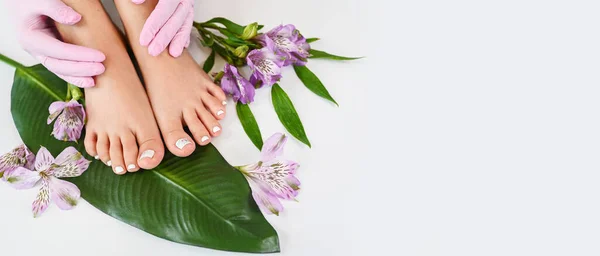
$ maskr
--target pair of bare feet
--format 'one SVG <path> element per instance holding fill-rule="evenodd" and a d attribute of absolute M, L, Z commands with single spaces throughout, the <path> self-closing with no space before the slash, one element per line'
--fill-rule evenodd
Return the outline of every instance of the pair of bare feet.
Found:
<path fill-rule="evenodd" d="M 104 11 L 99 1 L 88 1 L 66 0 L 63 1 L 82 14 L 84 18 L 76 27 L 59 26 L 58 29 L 65 41 L 101 50 L 106 55 L 105 72 L 96 78 L 96 87 L 85 89 L 88 120 L 86 127 L 85 148 L 88 153 L 112 167 L 116 175 L 155 167 L 164 159 L 165 147 L 173 154 L 180 157 L 190 156 L 196 148 L 196 144 L 202 146 L 210 143 L 213 137 L 220 135 L 222 129 L 218 121 L 225 117 L 226 95 L 202 70 L 186 50 L 181 57 L 173 58 L 166 51 L 156 57 L 150 56 L 146 48 L 139 45 L 139 35 L 144 23 L 157 1 L 148 1 L 143 5 L 133 5 L 130 0 L 116 0 L 115 3 L 127 32 L 127 38 L 138 62 L 145 84 L 145 88 L 138 77 L 120 35 Z M 189 128 L 190 135 L 184 129 L 184 125 Z"/>

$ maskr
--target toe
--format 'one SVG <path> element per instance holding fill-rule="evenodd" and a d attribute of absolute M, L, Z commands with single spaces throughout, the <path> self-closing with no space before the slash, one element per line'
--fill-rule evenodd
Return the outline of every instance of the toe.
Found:
<path fill-rule="evenodd" d="M 208 86 L 207 88 L 209 93 L 218 100 L 223 104 L 221 105 L 226 105 L 226 96 L 222 89 L 218 86 L 215 84 L 211 82 Z"/>
<path fill-rule="evenodd" d="M 112 165 L 113 170 L 115 174 L 121 175 L 126 173 L 123 157 L 123 149 L 120 137 L 116 136 L 111 136 L 110 141 L 110 157 Z"/>
<path fill-rule="evenodd" d="M 195 110 L 188 110 L 184 112 L 184 119 L 187 125 L 195 140 L 198 144 L 203 146 L 208 144 L 211 140 L 210 134 L 206 129 L 203 124 L 199 119 L 197 114 Z"/>
<path fill-rule="evenodd" d="M 198 108 L 196 111 L 202 122 L 211 135 L 212 136 L 217 136 L 221 134 L 221 127 L 219 123 L 214 117 L 206 108 L 202 107 Z"/>
<path fill-rule="evenodd" d="M 96 147 L 97 139 L 97 135 L 96 133 L 91 131 L 87 131 L 86 134 L 86 136 L 84 140 L 84 145 L 87 153 L 91 156 L 97 159 L 99 159 L 99 158 Z"/>
<path fill-rule="evenodd" d="M 208 93 L 205 93 L 205 94 L 201 96 L 202 100 L 203 103 L 207 110 L 212 114 L 215 119 L 220 120 L 224 118 L 225 116 L 225 111 L 226 109 L 222 101 Z"/>
<path fill-rule="evenodd" d="M 170 152 L 177 156 L 182 157 L 186 157 L 190 155 L 194 152 L 195 148 L 195 144 L 190 136 L 184 131 L 182 123 L 181 117 L 178 117 L 178 119 L 172 119 L 159 124 L 159 126 L 161 129 L 166 146 Z"/>
<path fill-rule="evenodd" d="M 124 165 L 125 169 L 129 172 L 135 172 L 139 170 L 137 161 L 138 153 L 138 148 L 136 140 L 134 135 L 129 132 L 121 137 L 121 142 L 123 149 L 123 153 Z"/>
<path fill-rule="evenodd" d="M 136 133 L 137 143 L 139 146 L 137 161 L 139 167 L 145 169 L 152 169 L 158 166 L 162 160 L 164 156 L 164 146 L 161 139 L 159 134 L 158 129 L 153 129 L 149 130 L 147 129 Z"/>
<path fill-rule="evenodd" d="M 97 155 L 98 153 L 97 158 L 107 165 L 107 166 L 111 166 L 109 150 L 109 145 L 110 145 L 108 136 L 105 134 L 98 134 L 97 139 L 96 147 Z"/>

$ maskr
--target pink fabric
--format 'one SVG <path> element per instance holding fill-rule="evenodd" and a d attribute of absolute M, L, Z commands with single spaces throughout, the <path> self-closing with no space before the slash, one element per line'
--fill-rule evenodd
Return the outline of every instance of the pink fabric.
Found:
<path fill-rule="evenodd" d="M 18 16 L 19 41 L 23 48 L 33 56 L 39 60 L 44 66 L 68 82 L 80 87 L 90 87 L 96 85 L 93 77 L 104 72 L 105 68 L 102 63 L 105 59 L 105 55 L 100 51 L 88 48 L 65 43 L 59 40 L 57 34 L 53 21 L 63 24 L 70 25 L 78 23 L 81 19 L 81 15 L 66 5 L 60 0 L 21 0 L 10 3 Z"/>
<path fill-rule="evenodd" d="M 190 43 L 190 35 L 192 30 L 194 18 L 194 0 L 159 0 L 157 5 L 145 23 L 140 36 L 140 45 L 148 47 L 148 51 L 152 56 L 156 56 L 163 52 L 168 46 L 170 55 L 177 57 L 183 53 L 184 48 L 188 47 Z M 146 0 L 131 0 L 136 4 L 143 4 Z"/>

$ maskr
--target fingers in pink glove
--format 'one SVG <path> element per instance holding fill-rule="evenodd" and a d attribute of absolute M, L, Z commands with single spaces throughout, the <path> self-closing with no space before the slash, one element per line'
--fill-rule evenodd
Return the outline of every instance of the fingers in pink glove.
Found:
<path fill-rule="evenodd" d="M 180 57 L 183 52 L 184 48 L 188 47 L 190 43 L 190 37 L 193 26 L 194 16 L 194 11 L 195 10 L 191 9 L 188 14 L 184 23 L 172 40 L 169 47 L 169 52 L 171 56 L 176 57 Z"/>
<path fill-rule="evenodd" d="M 71 25 L 78 23 L 81 20 L 82 16 L 70 7 L 65 4 L 60 0 L 48 0 L 40 3 L 37 7 L 40 13 L 49 17 L 55 21 L 62 24 Z"/>
<path fill-rule="evenodd" d="M 83 88 L 87 88 L 95 86 L 95 82 L 93 78 L 91 77 L 82 77 L 68 76 L 57 74 L 57 76 L 66 81 L 78 87 Z"/>
<path fill-rule="evenodd" d="M 72 61 L 64 60 L 43 56 L 39 56 L 38 59 L 44 66 L 54 73 L 68 76 L 83 77 L 89 77 L 96 76 L 102 74 L 105 70 L 104 64 L 93 62 L 88 62 Z"/>
<path fill-rule="evenodd" d="M 153 12 L 151 14 L 146 21 L 140 35 L 140 44 L 143 46 L 148 46 L 156 35 L 167 22 L 171 17 L 179 6 L 179 4 L 175 4 L 171 1 L 159 1 Z"/>
<path fill-rule="evenodd" d="M 160 53 L 164 51 L 174 38 L 177 33 L 178 33 L 179 29 L 183 27 L 189 14 L 191 9 L 191 5 L 186 3 L 180 3 L 174 14 L 160 30 L 150 44 L 148 48 L 150 55 L 155 56 L 159 55 Z"/>
<path fill-rule="evenodd" d="M 97 62 L 101 62 L 105 60 L 105 55 L 101 52 L 97 50 L 75 45 L 65 43 L 47 34 L 40 31 L 30 31 L 23 37 L 25 37 L 22 41 L 23 46 L 35 56 L 40 55 L 59 59 L 75 61 Z"/>

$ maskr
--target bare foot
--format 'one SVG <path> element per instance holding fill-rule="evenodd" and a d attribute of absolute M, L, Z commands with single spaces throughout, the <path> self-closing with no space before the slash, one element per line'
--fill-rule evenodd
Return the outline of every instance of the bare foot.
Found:
<path fill-rule="evenodd" d="M 138 171 L 140 167 L 146 169 L 151 169 L 157 166 L 162 160 L 164 156 L 164 147 L 147 96 L 128 55 L 124 44 L 118 32 L 104 11 L 99 1 L 88 1 L 66 0 L 64 1 L 84 17 L 82 21 L 75 26 L 57 26 L 64 40 L 68 42 L 100 50 L 107 56 L 104 64 L 107 70 L 101 75 L 96 77 L 96 87 L 85 89 L 86 109 L 88 120 L 86 127 L 85 148 L 88 153 L 112 167 L 115 174 L 122 174 Z"/>
<path fill-rule="evenodd" d="M 216 85 L 211 80 L 201 69 L 186 50 L 179 58 L 173 58 L 166 51 L 156 57 L 150 56 L 147 50 L 139 44 L 139 35 L 146 20 L 156 4 L 157 0 L 147 0 L 144 4 L 134 5 L 128 0 L 117 0 L 116 4 L 123 21 L 128 36 L 144 77 L 147 93 L 153 108 L 156 119 L 167 148 L 175 155 L 182 157 L 188 156 L 194 152 L 196 146 L 194 141 L 200 145 L 205 145 L 210 143 L 212 137 L 220 135 L 222 129 L 218 121 L 225 117 L 225 111 L 226 97 L 222 90 Z M 184 131 L 184 125 L 190 129 L 191 136 Z"/>

